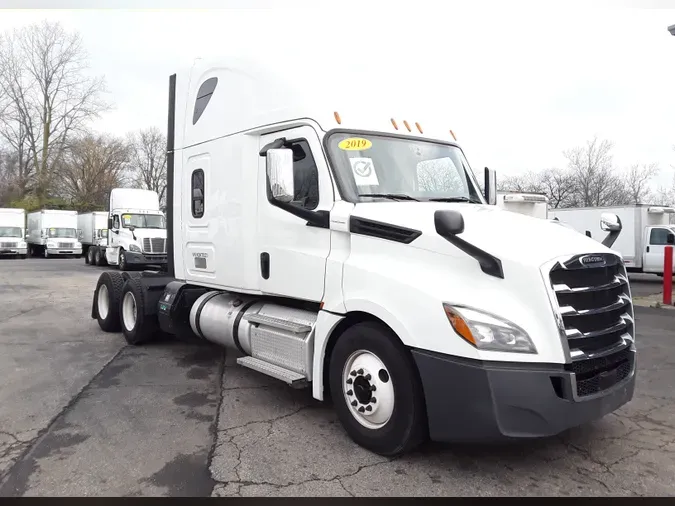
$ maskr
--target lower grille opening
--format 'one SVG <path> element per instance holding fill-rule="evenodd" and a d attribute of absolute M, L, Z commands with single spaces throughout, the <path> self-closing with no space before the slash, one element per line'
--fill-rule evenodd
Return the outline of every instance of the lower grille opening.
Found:
<path fill-rule="evenodd" d="M 576 378 L 577 394 L 580 397 L 592 395 L 608 389 L 623 381 L 629 376 L 633 366 L 633 352 L 627 349 L 609 356 L 575 362 L 565 366 L 566 370 L 575 373 Z"/>

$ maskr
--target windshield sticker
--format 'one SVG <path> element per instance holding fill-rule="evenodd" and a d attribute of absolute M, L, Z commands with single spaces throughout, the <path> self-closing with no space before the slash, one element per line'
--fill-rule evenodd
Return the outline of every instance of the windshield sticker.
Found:
<path fill-rule="evenodd" d="M 350 158 L 350 162 L 355 181 L 358 186 L 379 185 L 379 182 L 374 167 L 373 162 L 371 158 Z"/>
<path fill-rule="evenodd" d="M 372 147 L 372 143 L 370 140 L 362 138 L 349 138 L 341 141 L 338 146 L 341 150 L 350 151 L 357 151 L 370 149 Z"/>
<path fill-rule="evenodd" d="M 129 215 L 123 215 L 122 217 L 124 225 L 129 225 L 131 222 L 131 216 Z"/>

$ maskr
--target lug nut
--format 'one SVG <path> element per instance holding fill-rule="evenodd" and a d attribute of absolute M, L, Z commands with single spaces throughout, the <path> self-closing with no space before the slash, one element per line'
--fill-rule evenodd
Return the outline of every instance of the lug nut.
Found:
<path fill-rule="evenodd" d="M 365 411 L 365 408 L 362 406 L 358 408 L 358 411 L 362 413 Z"/>
<path fill-rule="evenodd" d="M 346 382 L 349 386 L 350 385 L 353 383 L 353 380 L 350 378 L 348 378 Z"/>
<path fill-rule="evenodd" d="M 375 390 L 376 392 L 376 387 L 375 385 L 371 385 L 371 386 L 370 390 L 374 392 Z"/>
<path fill-rule="evenodd" d="M 353 395 L 353 391 L 351 389 L 347 391 L 347 395 L 349 395 L 349 396 Z"/>
<path fill-rule="evenodd" d="M 365 407 L 366 411 L 370 411 L 368 412 L 372 411 L 372 406 L 369 405 Z"/>
<path fill-rule="evenodd" d="M 354 407 L 359 403 L 355 400 L 351 402 L 351 405 Z"/>
<path fill-rule="evenodd" d="M 350 373 L 351 376 L 356 376 L 357 373 L 356 372 L 352 370 Z"/>
<path fill-rule="evenodd" d="M 370 373 L 369 375 L 368 373 L 364 378 L 366 379 L 364 380 L 370 381 L 371 377 Z"/>
<path fill-rule="evenodd" d="M 362 368 L 358 370 L 357 373 L 357 374 L 361 375 L 365 372 L 364 371 Z"/>
<path fill-rule="evenodd" d="M 372 397 L 370 401 L 372 404 L 373 402 L 373 404 L 377 402 L 377 399 L 374 397 Z"/>

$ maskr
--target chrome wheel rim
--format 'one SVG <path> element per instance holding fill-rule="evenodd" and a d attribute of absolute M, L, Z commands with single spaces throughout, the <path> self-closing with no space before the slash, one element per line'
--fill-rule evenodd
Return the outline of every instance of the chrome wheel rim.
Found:
<path fill-rule="evenodd" d="M 127 331 L 132 331 L 135 327 L 137 316 L 137 310 L 136 301 L 133 293 L 129 291 L 124 296 L 122 304 L 122 317 L 124 325 Z"/>
<path fill-rule="evenodd" d="M 106 285 L 102 284 L 98 290 L 98 296 L 97 300 L 98 310 L 99 315 L 103 320 L 108 316 L 110 302 L 109 301 L 109 293 Z"/>

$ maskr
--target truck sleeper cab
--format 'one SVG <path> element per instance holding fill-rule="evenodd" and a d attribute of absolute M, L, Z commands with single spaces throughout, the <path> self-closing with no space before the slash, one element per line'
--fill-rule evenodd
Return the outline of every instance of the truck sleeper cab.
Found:
<path fill-rule="evenodd" d="M 309 387 L 315 400 L 331 397 L 342 425 L 353 441 L 381 455 L 395 455 L 412 449 L 428 438 L 438 441 L 482 441 L 549 436 L 607 415 L 633 397 L 636 365 L 634 317 L 630 291 L 621 256 L 596 241 L 556 223 L 498 209 L 494 171 L 486 171 L 484 195 L 454 135 L 399 118 L 305 106 L 301 92 L 297 103 L 288 98 L 294 87 L 263 70 L 224 65 L 197 65 L 188 73 L 170 77 L 168 146 L 167 269 L 134 273 L 104 272 L 95 287 L 90 314 L 106 332 L 122 331 L 128 343 L 138 345 L 164 335 L 188 334 L 223 346 L 238 355 L 237 363 L 297 387 Z M 621 230 L 617 217 L 603 216 L 603 229 L 613 236 Z"/>

